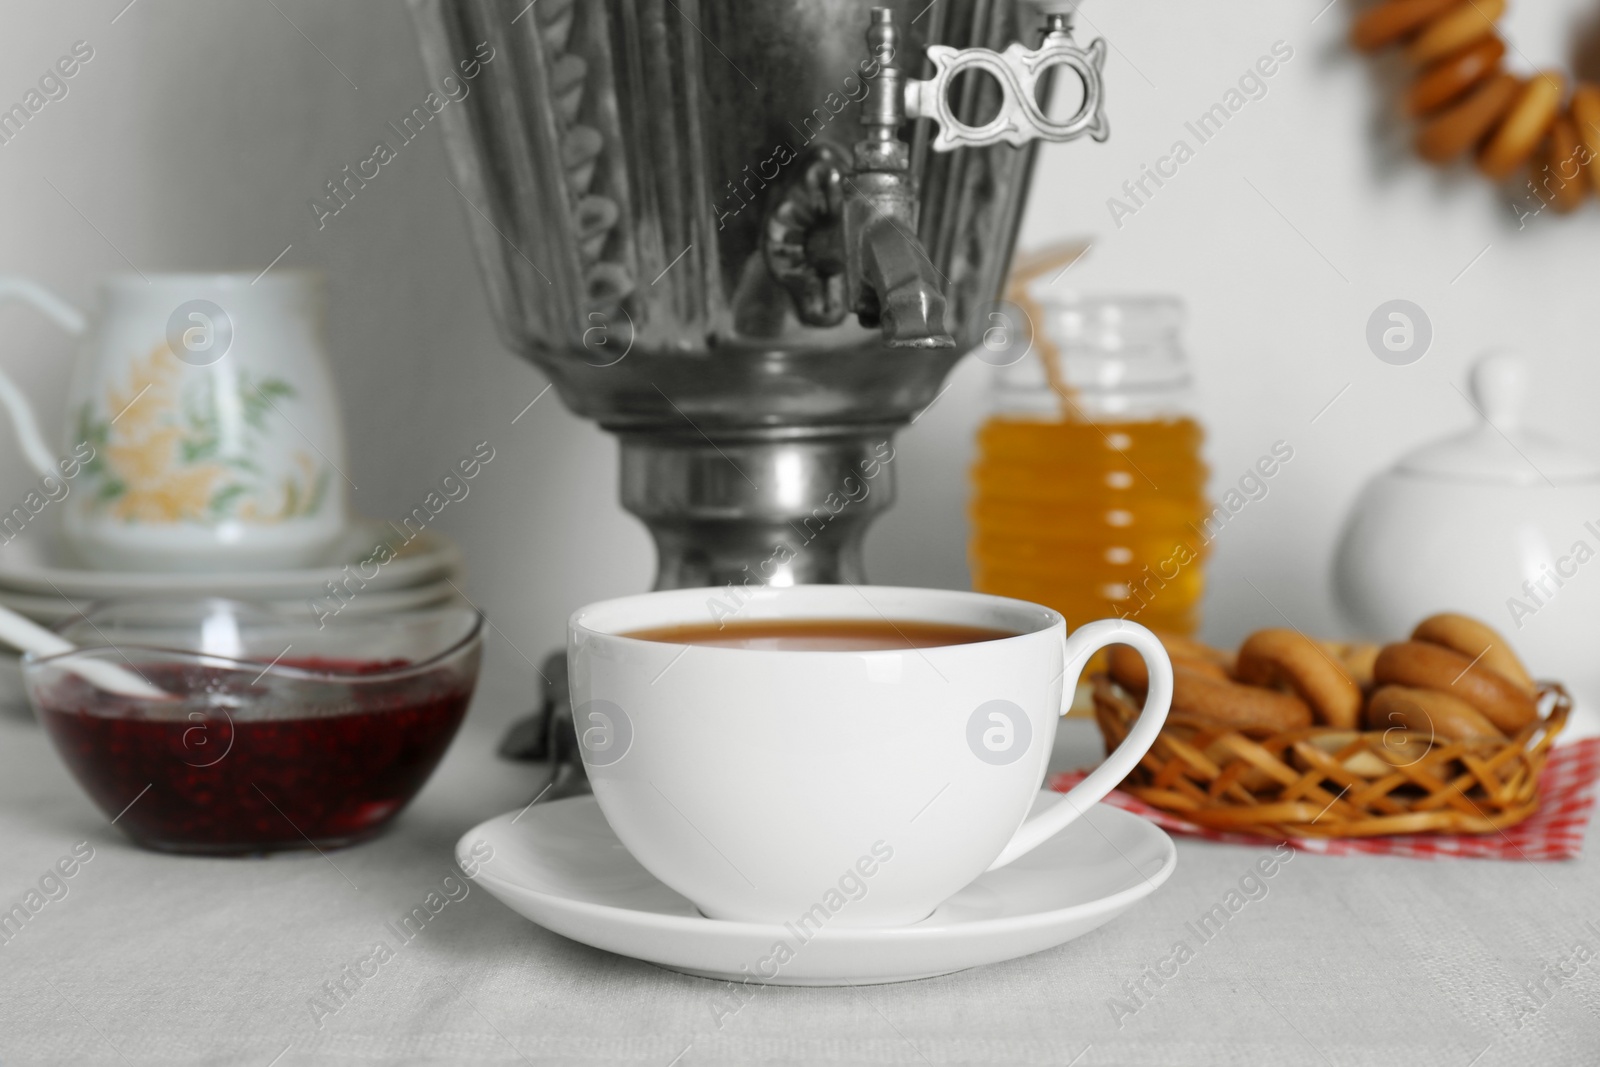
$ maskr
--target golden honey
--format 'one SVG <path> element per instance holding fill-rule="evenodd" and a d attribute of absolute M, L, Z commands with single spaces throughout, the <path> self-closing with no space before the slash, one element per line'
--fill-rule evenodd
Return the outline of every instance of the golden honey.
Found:
<path fill-rule="evenodd" d="M 1098 618 L 1129 617 L 1153 629 L 1192 634 L 1198 629 L 1206 541 L 1201 524 L 1209 512 L 1204 492 L 1207 470 L 1200 457 L 1203 430 L 1188 416 L 1127 421 L 1081 421 L 996 414 L 979 430 L 971 507 L 970 567 L 975 590 L 1034 601 L 1056 609 L 1074 627 Z"/>

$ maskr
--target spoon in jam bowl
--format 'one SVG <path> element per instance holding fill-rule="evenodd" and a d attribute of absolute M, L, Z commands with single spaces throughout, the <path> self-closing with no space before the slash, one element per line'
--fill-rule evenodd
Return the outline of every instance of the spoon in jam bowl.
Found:
<path fill-rule="evenodd" d="M 72 670 L 99 688 L 125 696 L 151 700 L 175 700 L 175 696 L 155 686 L 133 671 L 112 661 L 101 659 L 85 659 L 73 664 Z M 57 655 L 77 650 L 76 645 L 9 608 L 0 607 L 0 641 L 25 653 L 31 652 L 40 657 Z"/>
<path fill-rule="evenodd" d="M 231 855 L 352 845 L 381 832 L 419 792 L 451 744 L 475 690 L 485 623 L 478 611 L 459 604 L 318 618 L 315 612 L 215 598 L 104 601 L 56 627 L 53 636 L 77 647 L 64 653 L 25 655 L 22 666 L 29 702 L 67 769 L 116 828 L 144 847 L 163 851 Z M 88 667 L 92 661 L 134 672 L 162 692 L 160 700 L 101 684 Z"/>

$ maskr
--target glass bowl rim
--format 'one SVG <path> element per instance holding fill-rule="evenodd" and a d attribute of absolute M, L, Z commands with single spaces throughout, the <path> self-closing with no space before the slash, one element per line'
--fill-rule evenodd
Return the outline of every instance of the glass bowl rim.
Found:
<path fill-rule="evenodd" d="M 443 604 L 375 616 L 372 621 L 403 621 L 408 618 L 449 611 L 470 614 L 472 622 L 466 633 L 446 648 L 422 660 L 380 671 L 343 671 L 335 669 L 315 669 L 281 664 L 276 660 L 248 659 L 129 641 L 120 644 L 84 645 L 45 655 L 29 650 L 20 659 L 25 674 L 44 666 L 65 663 L 72 659 L 110 652 L 127 659 L 126 650 L 150 652 L 182 661 L 233 670 L 259 670 L 258 678 L 267 675 L 303 680 L 361 683 L 392 681 L 437 668 L 441 663 L 482 642 L 488 619 L 476 606 Z M 276 615 L 278 611 L 262 603 L 225 597 L 182 597 L 160 598 L 118 597 L 95 601 L 76 614 L 48 627 L 57 635 L 101 610 L 126 605 L 222 603 L 239 605 Z"/>

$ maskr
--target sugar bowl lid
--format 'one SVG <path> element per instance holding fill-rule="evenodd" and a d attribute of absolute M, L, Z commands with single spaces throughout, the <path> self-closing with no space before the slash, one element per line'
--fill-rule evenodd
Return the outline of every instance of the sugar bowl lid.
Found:
<path fill-rule="evenodd" d="M 1396 469 L 1404 473 L 1456 480 L 1537 486 L 1554 485 L 1600 480 L 1600 463 L 1569 446 L 1527 428 L 1523 410 L 1529 375 L 1521 359 L 1512 354 L 1501 352 L 1482 356 L 1472 368 L 1470 398 L 1480 417 L 1476 428 L 1424 445 L 1403 456 Z"/>

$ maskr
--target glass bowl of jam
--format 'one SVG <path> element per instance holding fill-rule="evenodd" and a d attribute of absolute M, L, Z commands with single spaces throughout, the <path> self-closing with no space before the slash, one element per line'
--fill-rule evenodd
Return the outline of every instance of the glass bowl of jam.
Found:
<path fill-rule="evenodd" d="M 95 803 L 136 843 L 158 850 L 189 853 L 248 854 L 296 848 L 330 849 L 359 842 L 377 833 L 414 797 L 438 764 L 465 715 L 479 671 L 485 619 L 474 610 L 454 606 L 320 621 L 234 600 L 108 601 L 55 628 L 77 648 L 52 656 L 25 655 L 22 668 L 30 701 L 61 757 Z M 105 668 L 83 670 L 90 659 L 117 665 L 165 692 L 165 698 L 132 697 L 107 686 Z"/>

